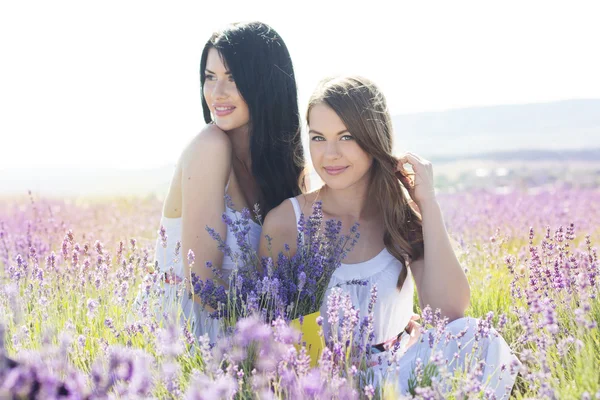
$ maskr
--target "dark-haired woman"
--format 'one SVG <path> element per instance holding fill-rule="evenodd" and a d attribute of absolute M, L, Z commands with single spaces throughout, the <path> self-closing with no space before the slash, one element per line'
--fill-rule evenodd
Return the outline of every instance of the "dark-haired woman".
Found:
<path fill-rule="evenodd" d="M 360 225 L 360 239 L 330 280 L 329 287 L 340 286 L 347 291 L 362 320 L 367 315 L 371 288 L 376 285 L 378 295 L 373 318 L 374 347 L 386 361 L 374 367 L 379 378 L 385 375 L 398 391 L 405 394 L 409 387 L 408 382 L 420 359 L 423 365 L 433 361 L 441 374 L 444 368 L 451 372 L 468 366 L 469 352 L 477 348 L 469 370 L 482 386 L 498 399 L 507 398 L 514 383 L 519 363 L 502 337 L 477 319 L 463 317 L 471 299 L 469 283 L 451 245 L 433 187 L 432 165 L 418 156 L 409 153 L 399 158 L 392 156 L 392 125 L 384 96 L 373 83 L 363 77 L 342 77 L 324 80 L 310 99 L 307 116 L 312 164 L 324 184 L 315 192 L 294 196 L 270 212 L 265 219 L 263 233 L 272 237 L 271 248 L 275 255 L 289 243 L 291 255 L 296 251 L 297 225 L 301 214 L 310 215 L 314 202 L 321 201 L 324 219 L 338 219 L 347 231 L 357 221 Z M 437 344 L 434 331 L 427 331 L 419 341 L 420 329 L 410 329 L 416 326 L 413 315 L 413 293 L 415 285 L 421 307 L 428 305 L 450 321 Z M 259 255 L 270 256 L 266 240 L 261 240 Z M 368 285 L 342 285 L 352 279 L 366 280 Z M 411 164 L 415 175 L 408 175 L 404 167 Z M 330 323 L 325 319 L 323 327 L 327 338 Z M 326 304 L 322 304 L 321 315 L 325 318 L 327 314 Z M 387 360 L 396 367 L 386 372 Z"/>
<path fill-rule="evenodd" d="M 235 251 L 237 247 L 235 236 L 227 231 L 221 215 L 228 214 L 233 220 L 243 208 L 253 209 L 256 204 L 264 215 L 287 198 L 302 193 L 304 160 L 301 142 L 296 83 L 291 59 L 285 43 L 276 31 L 265 23 L 252 22 L 233 24 L 213 34 L 203 49 L 200 66 L 201 95 L 204 118 L 207 124 L 191 141 L 184 150 L 179 160 L 164 204 L 161 222 L 162 232 L 157 241 L 155 258 L 161 274 L 166 276 L 164 303 L 180 302 L 185 316 L 191 323 L 195 335 L 209 334 L 212 343 L 219 333 L 217 321 L 210 319 L 196 297 L 191 297 L 186 293 L 177 297 L 177 285 L 169 285 L 190 277 L 192 272 L 204 280 L 216 278 L 213 271 L 205 266 L 209 260 L 221 272 L 227 281 L 228 272 L 235 267 L 234 261 L 219 250 L 216 243 L 205 229 L 210 226 Z M 249 234 L 250 242 L 257 248 L 262 228 L 258 221 L 253 221 Z M 195 261 L 190 269 L 186 258 L 190 250 L 195 254 Z M 225 200 L 226 195 L 231 198 L 232 208 Z"/>

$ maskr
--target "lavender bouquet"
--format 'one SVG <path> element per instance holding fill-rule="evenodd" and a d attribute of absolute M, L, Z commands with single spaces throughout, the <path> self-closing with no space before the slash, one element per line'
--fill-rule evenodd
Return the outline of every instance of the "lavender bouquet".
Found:
<path fill-rule="evenodd" d="M 291 320 L 317 312 L 323 303 L 330 279 L 343 260 L 359 239 L 358 224 L 355 224 L 347 235 L 341 235 L 342 222 L 333 219 L 323 222 L 322 203 L 317 201 L 313 206 L 313 213 L 307 218 L 302 214 L 298 223 L 297 250 L 293 256 L 289 257 L 289 248 L 286 244 L 287 255 L 279 252 L 275 269 L 272 258 L 265 258 L 261 260 L 263 269 L 267 271 L 268 275 L 282 283 L 278 288 L 277 298 L 286 305 L 285 317 Z"/>
<path fill-rule="evenodd" d="M 206 228 L 222 251 L 234 260 L 236 267 L 227 278 L 209 262 L 206 266 L 212 269 L 217 278 L 204 281 L 193 275 L 192 280 L 193 294 L 198 296 L 203 304 L 215 310 L 211 316 L 223 320 L 226 327 L 232 327 L 241 319 L 257 313 L 266 321 L 272 321 L 279 317 L 290 320 L 317 312 L 323 302 L 331 276 L 347 254 L 354 246 L 359 238 L 358 225 L 354 225 L 346 236 L 341 234 L 342 225 L 340 221 L 330 220 L 323 222 L 323 215 L 320 201 L 313 204 L 313 212 L 307 219 L 303 214 L 298 224 L 297 251 L 292 257 L 289 253 L 289 246 L 276 257 L 264 257 L 260 260 L 249 239 L 250 224 L 252 216 L 248 209 L 243 209 L 234 220 L 224 213 L 223 219 L 229 231 L 235 235 L 239 251 L 233 251 L 213 229 Z M 260 210 L 255 206 L 254 214 L 260 221 Z M 226 199 L 231 209 L 230 199 Z M 228 284 L 227 289 L 223 282 Z"/>

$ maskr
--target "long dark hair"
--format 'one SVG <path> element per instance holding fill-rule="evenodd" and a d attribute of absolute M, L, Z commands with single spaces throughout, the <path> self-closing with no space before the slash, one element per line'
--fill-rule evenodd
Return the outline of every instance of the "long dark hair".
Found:
<path fill-rule="evenodd" d="M 202 87 L 205 81 L 205 70 L 209 49 L 214 48 L 218 51 L 224 63 L 235 79 L 237 89 L 248 106 L 250 117 L 250 155 L 253 175 L 260 189 L 260 202 L 264 215 L 287 198 L 299 195 L 304 190 L 304 155 L 301 140 L 296 81 L 290 55 L 286 46 L 279 34 L 272 27 L 260 22 L 235 23 L 213 34 L 203 49 L 200 66 L 200 78 Z M 210 110 L 202 93 L 202 104 L 205 122 L 212 122 Z"/>
<path fill-rule="evenodd" d="M 396 174 L 397 159 L 392 155 L 393 143 L 393 132 L 391 120 L 384 96 L 374 83 L 364 77 L 350 76 L 349 77 L 331 78 L 322 81 L 310 99 L 307 114 L 307 121 L 312 107 L 323 103 L 335 111 L 361 148 L 373 158 L 368 193 L 382 211 L 384 224 L 384 244 L 390 253 L 405 266 L 400 273 L 397 285 L 401 288 L 407 276 L 406 261 L 422 258 L 424 254 L 422 223 L 421 217 L 409 205 L 407 196 L 402 187 L 403 183 Z M 401 175 L 406 179 L 406 171 L 400 171 Z"/>

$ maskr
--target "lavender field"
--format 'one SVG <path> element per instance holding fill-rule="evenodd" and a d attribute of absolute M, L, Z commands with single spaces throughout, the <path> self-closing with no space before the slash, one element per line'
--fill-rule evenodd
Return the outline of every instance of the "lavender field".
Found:
<path fill-rule="evenodd" d="M 54 200 L 32 197 L 0 201 L 0 398 L 62 398 L 85 399 L 124 398 L 186 398 L 190 399 L 269 398 L 398 398 L 398 394 L 369 382 L 362 360 L 335 356 L 337 350 L 325 351 L 314 369 L 304 348 L 295 345 L 298 335 L 281 318 L 268 325 L 251 318 L 240 321 L 231 337 L 211 348 L 205 338 L 194 337 L 171 316 L 157 314 L 161 287 L 156 274 L 150 274 L 161 206 L 156 199 Z M 600 190 L 556 187 L 550 189 L 512 192 L 474 191 L 438 195 L 447 225 L 471 285 L 471 305 L 466 314 L 481 319 L 483 331 L 494 326 L 522 361 L 512 399 L 600 399 L 600 336 L 599 265 L 596 247 L 600 241 Z M 446 392 L 440 392 L 424 368 L 416 368 L 413 393 L 415 398 L 492 398 L 477 380 L 477 368 L 456 375 Z M 429 310 L 417 310 L 426 326 L 436 325 Z M 152 295 L 142 308 L 136 300 L 141 289 Z"/>

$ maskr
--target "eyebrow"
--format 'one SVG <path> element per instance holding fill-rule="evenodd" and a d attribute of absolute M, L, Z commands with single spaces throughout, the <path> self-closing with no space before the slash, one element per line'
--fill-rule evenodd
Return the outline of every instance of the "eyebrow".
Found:
<path fill-rule="evenodd" d="M 311 129 L 310 131 L 309 129 L 309 134 L 311 133 L 320 135 L 324 136 L 323 133 L 319 132 L 315 130 Z M 338 136 L 345 133 L 351 133 L 346 129 L 344 129 L 336 134 L 336 136 Z"/>
<path fill-rule="evenodd" d="M 208 69 L 205 69 L 205 72 L 208 73 L 216 75 L 216 73 Z M 231 75 L 231 72 L 229 71 L 225 71 L 225 74 L 230 75 Z"/>

